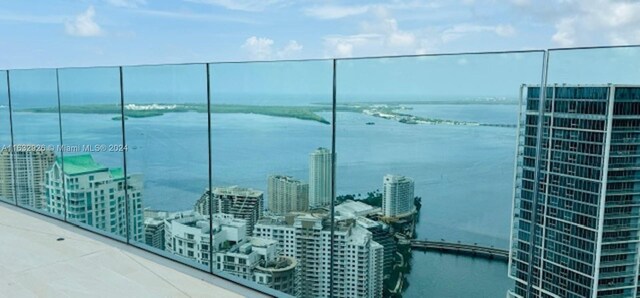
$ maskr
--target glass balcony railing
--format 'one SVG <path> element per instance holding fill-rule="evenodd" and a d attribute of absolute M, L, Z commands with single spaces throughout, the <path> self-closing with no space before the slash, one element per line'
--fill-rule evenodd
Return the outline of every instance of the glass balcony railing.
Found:
<path fill-rule="evenodd" d="M 549 232 L 541 216 L 550 194 L 564 198 L 565 193 L 552 185 L 540 188 L 540 182 L 571 179 L 577 189 L 594 189 L 593 180 L 575 178 L 589 174 L 586 167 L 575 168 L 576 158 L 605 174 L 603 161 L 619 153 L 593 149 L 590 143 L 569 152 L 579 156 L 550 173 L 551 157 L 566 151 L 551 146 L 543 151 L 538 139 L 573 135 L 588 139 L 593 131 L 605 135 L 603 121 L 614 121 L 613 126 L 640 130 L 640 115 L 633 119 L 623 105 L 624 118 L 557 116 L 552 113 L 538 117 L 557 97 L 567 104 L 574 95 L 584 102 L 608 100 L 601 95 L 639 82 L 627 79 L 638 71 L 628 67 L 637 48 L 610 49 L 615 59 L 595 49 L 590 54 L 539 50 L 528 51 L 346 59 L 15 70 L 0 71 L 0 200 L 42 213 L 277 296 L 320 297 L 418 297 L 427 292 L 436 297 L 499 297 L 514 289 L 527 289 L 528 258 L 541 244 L 531 240 Z M 572 217 L 551 218 L 560 221 L 594 220 L 584 209 L 600 203 L 597 193 L 581 192 L 572 205 Z M 636 138 L 619 136 L 612 140 L 626 152 L 638 152 Z M 627 223 L 606 225 L 607 231 L 638 229 L 635 216 Z M 625 177 L 637 177 L 640 165 L 624 159 Z M 607 242 L 638 241 L 637 233 L 625 237 L 605 236 Z M 590 73 L 586 60 L 616 75 Z M 585 114 L 600 112 L 600 106 L 584 104 Z M 509 266 L 505 261 L 509 254 L 524 258 Z M 584 239 L 596 243 L 595 233 L 584 231 Z M 527 112 L 527 96 L 537 101 Z M 615 253 L 635 253 L 634 249 L 620 249 Z M 517 286 L 506 272 L 519 278 Z M 525 126 L 532 135 L 524 139 Z"/>

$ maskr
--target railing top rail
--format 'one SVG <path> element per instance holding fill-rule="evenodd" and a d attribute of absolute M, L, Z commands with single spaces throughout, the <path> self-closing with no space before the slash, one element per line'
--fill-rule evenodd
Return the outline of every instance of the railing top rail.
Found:
<path fill-rule="evenodd" d="M 217 64 L 272 63 L 302 62 L 317 61 L 330 61 L 334 60 L 341 61 L 373 59 L 412 58 L 426 57 L 449 56 L 472 55 L 485 55 L 536 53 L 542 53 L 550 51 L 584 50 L 595 49 L 635 48 L 640 48 L 640 44 L 634 45 L 593 46 L 540 49 L 518 50 L 467 52 L 454 52 L 434 53 L 418 54 L 396 55 L 367 56 L 359 57 L 343 57 L 321 58 L 295 59 L 271 60 L 224 61 L 182 62 L 174 63 L 158 64 L 154 63 L 142 64 L 120 65 L 73 66 L 48 67 L 44 68 L 18 68 L 10 69 L 2 68 L 0 71 L 25 70 L 40 70 L 63 69 L 79 69 L 102 68 L 158 66 L 196 65 Z"/>

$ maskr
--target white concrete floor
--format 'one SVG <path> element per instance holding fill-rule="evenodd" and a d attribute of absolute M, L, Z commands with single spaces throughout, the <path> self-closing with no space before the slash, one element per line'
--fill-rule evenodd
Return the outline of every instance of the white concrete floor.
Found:
<path fill-rule="evenodd" d="M 220 278 L 113 240 L 81 229 L 69 224 L 40 215 L 0 202 L 0 297 L 197 297 L 268 297 L 263 294 Z M 61 236 L 64 241 L 57 241 Z"/>

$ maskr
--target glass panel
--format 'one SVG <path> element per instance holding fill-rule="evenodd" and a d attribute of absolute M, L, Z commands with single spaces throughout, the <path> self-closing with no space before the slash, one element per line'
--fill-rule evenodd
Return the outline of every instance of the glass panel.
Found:
<path fill-rule="evenodd" d="M 0 144 L 1 148 L 0 155 L 0 200 L 14 202 L 15 204 L 15 197 L 13 191 L 13 178 L 11 145 L 11 126 L 8 95 L 7 78 L 7 71 L 0 71 Z"/>
<path fill-rule="evenodd" d="M 209 269 L 209 219 L 194 213 L 200 204 L 206 204 L 209 200 L 199 201 L 209 186 L 208 176 L 209 160 L 208 155 L 207 84 L 205 65 L 163 65 L 153 66 L 123 67 L 124 119 L 126 142 L 126 170 L 132 181 L 128 186 L 130 216 L 132 223 L 130 230 L 131 243 L 143 244 L 147 247 L 167 252 L 180 260 Z M 143 226 L 136 218 L 144 215 Z"/>
<path fill-rule="evenodd" d="M 546 113 L 542 127 L 541 154 L 538 158 L 542 180 L 534 185 L 543 199 L 544 209 L 532 207 L 531 218 L 536 219 L 544 218 L 546 224 L 539 226 L 539 241 L 528 240 L 535 250 L 545 250 L 534 265 L 539 267 L 538 272 L 517 286 L 524 289 L 535 278 L 535 284 L 544 287 L 549 294 L 571 297 L 609 296 L 630 297 L 636 295 L 638 268 L 637 264 L 640 227 L 640 97 L 640 47 L 549 50 L 547 92 L 544 107 Z M 550 277 L 564 274 L 577 271 L 581 277 L 558 281 Z M 540 113 L 533 113 L 530 117 L 536 117 Z"/>
<path fill-rule="evenodd" d="M 640 79 L 640 61 L 636 58 L 640 57 L 640 47 L 616 47 L 612 48 L 583 49 L 567 50 L 549 50 L 549 56 L 547 85 L 560 84 L 579 84 L 583 85 L 588 84 L 637 84 Z"/>
<path fill-rule="evenodd" d="M 55 163 L 60 156 L 60 135 L 56 69 L 41 69 L 39 70 L 15 70 L 9 71 L 14 139 L 14 146 L 13 150 L 14 166 L 15 195 L 19 205 L 42 212 L 47 212 L 57 217 L 65 217 L 65 208 L 64 185 L 58 180 L 54 179 L 60 165 Z"/>
<path fill-rule="evenodd" d="M 212 183 L 213 189 L 212 209 L 215 214 L 214 226 L 227 222 L 226 214 L 233 215 L 235 228 L 231 231 L 214 230 L 214 271 L 222 271 L 290 294 L 312 297 L 327 296 L 329 289 L 330 255 L 330 220 L 327 209 L 331 199 L 332 91 L 332 61 L 287 62 L 211 64 L 212 160 L 213 170 Z M 250 270 L 243 271 L 243 266 L 249 266 Z"/>
<path fill-rule="evenodd" d="M 126 196 L 124 188 L 123 156 L 120 93 L 120 78 L 119 67 L 105 68 L 59 69 L 59 79 L 62 137 L 64 156 L 62 163 L 61 173 L 54 175 L 64 181 L 67 199 L 67 220 L 91 227 L 115 236 L 126 237 L 127 231 Z M 132 219 L 132 224 L 142 225 L 142 217 Z"/>
<path fill-rule="evenodd" d="M 506 255 L 509 245 L 516 137 L 522 84 L 540 84 L 544 52 L 517 52 L 513 53 L 428 56 L 338 60 L 337 65 L 337 91 L 336 152 L 338 156 L 336 188 L 337 200 L 336 212 L 341 216 L 361 219 L 357 224 L 368 231 L 370 254 L 379 254 L 379 246 L 383 247 L 383 263 L 370 260 L 364 264 L 365 274 L 376 279 L 357 279 L 357 283 L 374 292 L 383 291 L 386 295 L 398 290 L 408 297 L 421 296 L 426 292 L 435 297 L 501 297 L 514 285 L 507 275 Z M 475 246 L 486 247 L 502 257 L 498 260 L 457 256 L 428 250 L 438 245 L 462 252 Z M 346 265 L 345 273 L 358 268 Z M 451 280 L 465 281 L 452 287 Z M 351 287 L 346 287 L 342 293 L 348 295 Z M 396 289 L 397 284 L 404 284 L 403 289 Z"/>

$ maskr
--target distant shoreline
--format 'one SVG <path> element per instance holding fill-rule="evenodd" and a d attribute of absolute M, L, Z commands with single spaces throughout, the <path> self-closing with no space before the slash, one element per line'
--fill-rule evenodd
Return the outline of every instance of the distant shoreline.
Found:
<path fill-rule="evenodd" d="M 331 111 L 331 108 L 323 107 L 287 106 L 258 106 L 244 105 L 222 104 L 211 104 L 211 113 L 258 114 L 268 116 L 292 118 L 304 120 L 314 121 L 325 124 L 331 124 L 316 112 Z M 125 106 L 124 113 L 125 118 L 143 118 L 161 116 L 167 113 L 177 113 L 192 112 L 207 113 L 209 109 L 206 104 L 130 104 Z M 63 113 L 94 114 L 115 114 L 114 120 L 122 120 L 116 116 L 121 113 L 121 106 L 113 104 L 95 104 L 93 105 L 71 106 L 61 106 L 59 110 Z M 57 107 L 48 107 L 46 108 L 30 108 L 18 110 L 22 112 L 47 113 L 58 113 Z"/>
<path fill-rule="evenodd" d="M 332 111 L 332 106 L 328 105 L 294 106 L 269 106 L 222 104 L 213 104 L 209 107 L 205 104 L 187 104 L 128 104 L 123 108 L 116 104 L 98 104 L 75 106 L 60 106 L 60 113 L 97 114 L 111 114 L 115 115 L 112 120 L 123 120 L 119 115 L 123 109 L 125 120 L 132 118 L 143 118 L 161 116 L 167 113 L 179 113 L 190 112 L 232 114 L 256 114 L 268 116 L 290 118 L 318 122 L 324 124 L 330 124 L 330 122 L 317 113 Z M 402 102 L 402 104 L 396 103 L 353 103 L 337 105 L 336 112 L 352 112 L 410 125 L 422 124 L 433 125 L 454 125 L 500 127 L 516 127 L 516 124 L 498 124 L 423 117 L 410 114 L 411 108 L 403 105 L 416 104 L 437 104 L 434 102 L 424 103 Z M 17 110 L 21 112 L 48 113 L 58 113 L 58 107 L 48 107 L 46 108 L 29 108 Z M 464 104 L 459 101 L 453 104 Z M 508 104 L 506 103 L 492 103 L 496 104 Z M 465 104 L 476 104 L 476 102 Z"/>

